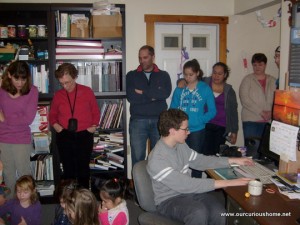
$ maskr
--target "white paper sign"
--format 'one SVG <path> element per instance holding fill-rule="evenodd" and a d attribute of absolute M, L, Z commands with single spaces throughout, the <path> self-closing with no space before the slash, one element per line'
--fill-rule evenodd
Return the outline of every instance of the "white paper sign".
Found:
<path fill-rule="evenodd" d="M 299 127 L 297 127 L 279 122 L 277 121 L 273 121 L 271 125 L 270 136 L 270 150 L 275 153 L 281 156 L 279 158 L 285 161 L 291 160 L 292 161 L 296 161 L 297 135 L 298 135 Z"/>

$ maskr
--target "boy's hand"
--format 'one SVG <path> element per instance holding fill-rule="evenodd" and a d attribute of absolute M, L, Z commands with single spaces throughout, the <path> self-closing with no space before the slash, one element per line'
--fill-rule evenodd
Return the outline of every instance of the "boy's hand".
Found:
<path fill-rule="evenodd" d="M 246 157 L 243 157 L 239 158 L 228 158 L 228 160 L 229 164 L 233 164 L 244 165 L 248 165 L 252 166 L 254 165 L 254 161 L 250 158 Z"/>

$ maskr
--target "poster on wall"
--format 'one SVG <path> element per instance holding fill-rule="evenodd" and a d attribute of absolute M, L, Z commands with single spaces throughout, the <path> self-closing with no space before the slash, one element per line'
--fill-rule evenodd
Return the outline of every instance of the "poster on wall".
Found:
<path fill-rule="evenodd" d="M 273 110 L 273 120 L 274 120 L 287 124 L 295 126 L 300 126 L 300 92 L 281 90 L 276 90 L 275 93 L 274 103 Z"/>

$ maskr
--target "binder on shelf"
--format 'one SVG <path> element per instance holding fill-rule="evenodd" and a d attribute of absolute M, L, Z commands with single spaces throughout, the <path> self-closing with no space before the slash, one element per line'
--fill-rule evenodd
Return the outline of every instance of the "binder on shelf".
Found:
<path fill-rule="evenodd" d="M 69 40 L 63 39 L 61 40 L 57 40 L 57 45 L 74 46 L 83 46 L 98 47 L 102 47 L 102 42 L 100 41 L 77 40 Z"/>
<path fill-rule="evenodd" d="M 79 53 L 81 54 L 77 53 L 56 53 L 56 59 L 60 60 L 65 59 L 81 59 L 81 60 L 85 59 L 89 60 L 87 59 L 103 59 L 105 55 L 96 53 L 95 54 L 87 53 Z"/>
<path fill-rule="evenodd" d="M 72 47 L 70 46 L 58 45 L 56 48 L 56 53 L 78 53 L 76 54 L 85 53 L 91 53 L 89 54 L 95 53 L 102 54 L 104 53 L 104 49 L 103 47 L 91 46 L 76 46 Z"/>

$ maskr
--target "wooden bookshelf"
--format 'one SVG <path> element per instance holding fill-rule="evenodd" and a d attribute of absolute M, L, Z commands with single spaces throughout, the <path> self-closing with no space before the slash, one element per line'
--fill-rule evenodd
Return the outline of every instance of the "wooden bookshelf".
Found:
<path fill-rule="evenodd" d="M 29 64 L 40 67 L 43 64 L 48 72 L 48 83 L 47 91 L 39 94 L 39 101 L 45 103 L 50 103 L 55 92 L 60 89 L 59 83 L 54 76 L 54 72 L 58 64 L 62 62 L 71 62 L 76 66 L 83 65 L 85 66 L 99 64 L 102 66 L 109 63 L 110 69 L 108 74 L 115 74 L 116 85 L 108 88 L 105 86 L 99 86 L 102 82 L 98 80 L 98 86 L 94 84 L 94 93 L 98 102 L 100 109 L 105 102 L 115 102 L 122 103 L 123 111 L 117 118 L 120 122 L 114 127 L 109 127 L 103 129 L 104 131 L 113 129 L 124 132 L 124 148 L 123 155 L 127 156 L 126 117 L 126 75 L 125 16 L 125 4 L 116 4 L 120 9 L 123 25 L 121 29 L 121 37 L 109 37 L 109 36 L 93 38 L 92 31 L 92 22 L 89 23 L 88 36 L 83 37 L 61 37 L 57 35 L 57 24 L 56 20 L 57 14 L 64 13 L 69 15 L 76 14 L 83 14 L 92 19 L 91 14 L 92 4 L 46 3 L 47 4 L 33 3 L 0 3 L 0 22 L 1 26 L 15 25 L 17 30 L 18 25 L 24 25 L 28 28 L 31 25 L 38 25 L 42 24 L 46 26 L 46 37 L 29 37 L 27 32 L 26 37 L 22 38 L 18 37 L 16 32 L 16 37 L 0 38 L 0 42 L 5 44 L 10 43 L 17 44 L 20 46 L 28 45 L 28 39 L 30 39 L 34 47 L 35 52 L 34 57 L 27 60 Z M 70 59 L 57 59 L 56 47 L 64 40 L 71 41 L 101 42 L 103 47 L 103 58 L 100 57 L 95 59 L 82 57 Z M 54 183 L 58 184 L 61 174 L 60 164 L 58 152 L 56 145 L 55 135 L 52 135 L 50 147 L 50 153 L 53 157 Z M 93 177 L 110 177 L 115 175 L 127 177 L 127 160 L 124 156 L 124 169 L 118 169 L 117 171 L 93 172 Z M 48 54 L 48 58 L 37 58 L 37 50 L 43 51 L 47 50 Z M 5 67 L 11 60 L 1 60 L 0 56 L 0 66 Z M 112 47 L 122 51 L 120 52 L 112 52 Z M 55 130 L 51 130 L 53 134 Z M 106 172 L 107 176 L 103 175 Z"/>

